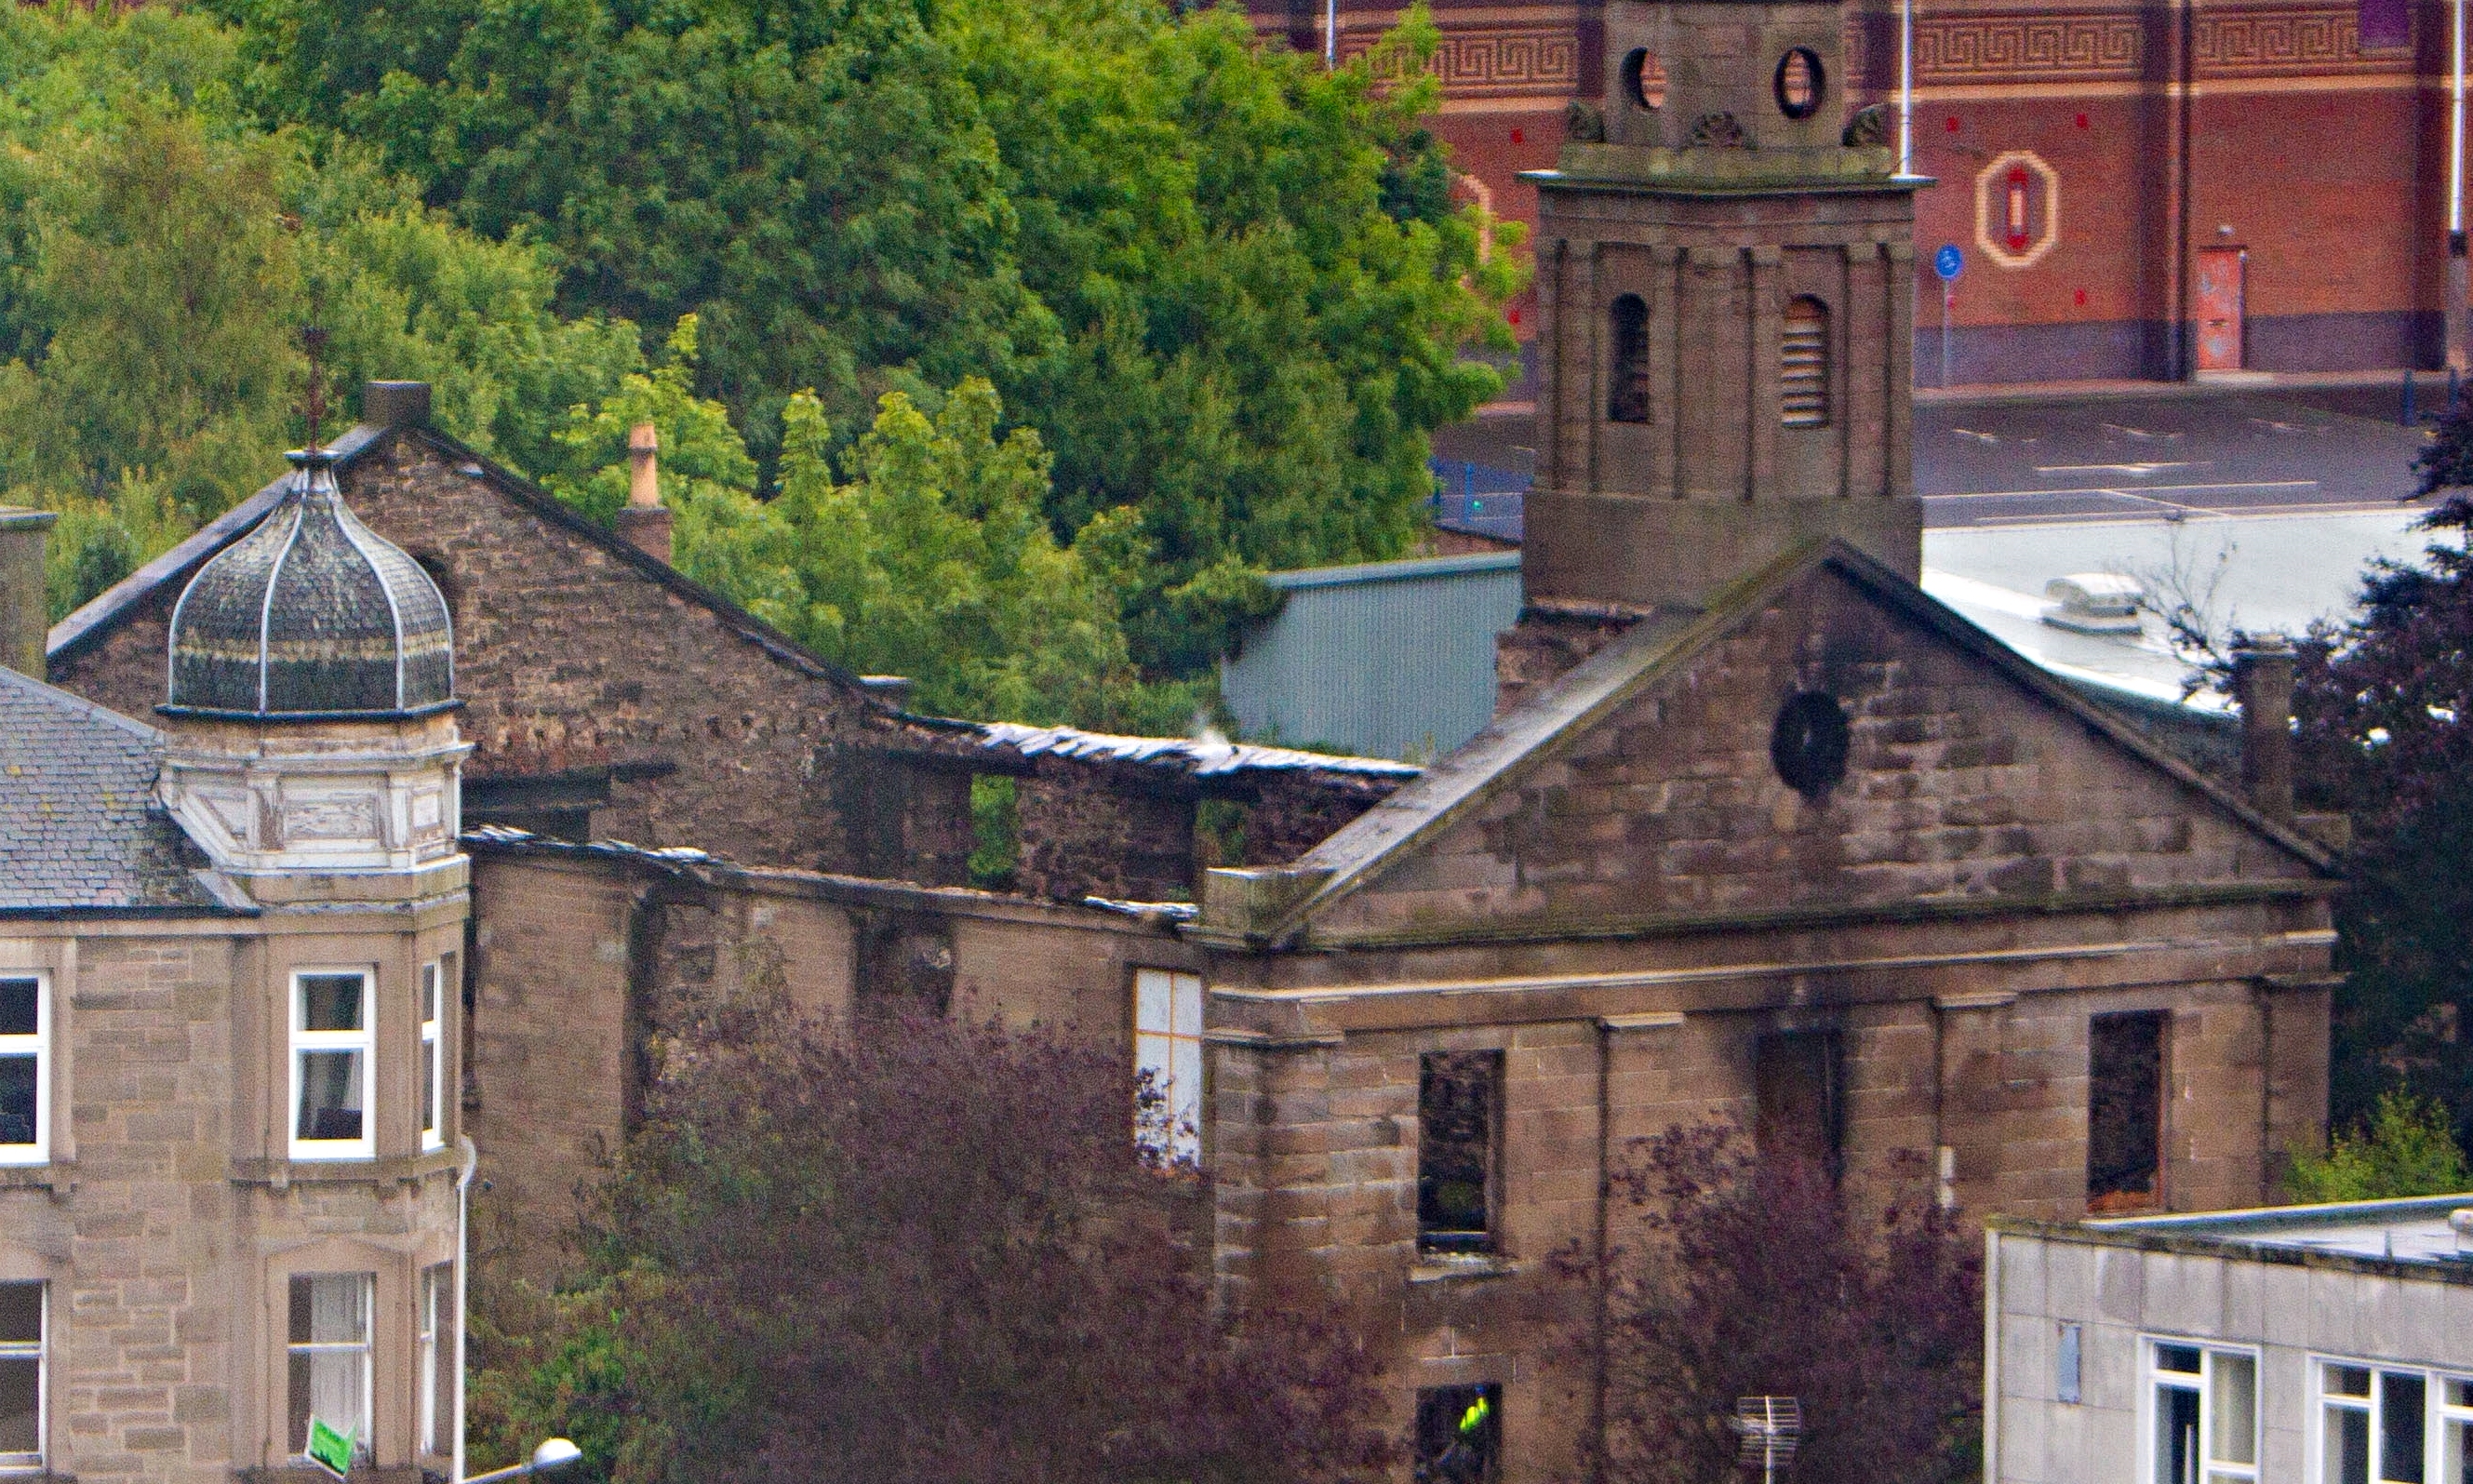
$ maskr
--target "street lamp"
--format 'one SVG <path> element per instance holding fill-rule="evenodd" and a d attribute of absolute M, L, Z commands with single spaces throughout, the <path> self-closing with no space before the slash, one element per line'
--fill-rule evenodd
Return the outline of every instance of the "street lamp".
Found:
<path fill-rule="evenodd" d="M 530 1460 L 525 1463 L 464 1479 L 463 1484 L 496 1484 L 520 1477 L 560 1470 L 578 1462 L 583 1456 L 581 1448 L 565 1437 L 553 1437 L 542 1442 L 535 1450 Z"/>

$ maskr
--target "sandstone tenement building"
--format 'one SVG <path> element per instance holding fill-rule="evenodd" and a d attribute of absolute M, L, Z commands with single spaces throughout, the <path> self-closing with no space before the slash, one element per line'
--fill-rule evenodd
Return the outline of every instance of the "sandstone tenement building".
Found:
<path fill-rule="evenodd" d="M 338 502 L 324 455 L 311 455 L 265 520 L 189 583 L 156 669 L 171 661 L 159 728 L 0 669 L 0 1469 L 87 1480 L 225 1481 L 291 1472 L 313 1415 L 348 1435 L 379 1480 L 449 1472 L 455 1461 L 459 1004 L 452 991 L 465 943 L 468 864 L 457 846 L 457 737 L 444 601 L 410 559 L 363 529 Z"/>

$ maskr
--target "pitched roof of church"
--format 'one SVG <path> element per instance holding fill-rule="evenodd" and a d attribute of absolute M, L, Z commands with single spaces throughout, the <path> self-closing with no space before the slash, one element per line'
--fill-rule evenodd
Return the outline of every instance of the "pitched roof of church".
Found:
<path fill-rule="evenodd" d="M 229 908 L 192 869 L 184 838 L 170 817 L 152 806 L 165 738 L 147 726 L 6 668 L 0 668 L 0 913 L 122 909 L 206 913 Z"/>
<path fill-rule="evenodd" d="M 1813 572 L 1831 568 L 1890 610 L 1996 671 L 2011 684 L 2076 719 L 2091 736 L 2181 786 L 2322 879 L 2336 874 L 2334 854 L 2305 832 L 2259 812 L 2246 799 L 2211 778 L 2076 688 L 2032 663 L 1896 572 L 1840 539 L 1803 545 L 1717 596 L 1706 610 L 1659 610 L 1551 683 L 1542 686 L 1480 732 L 1285 869 L 1297 892 L 1274 923 L 1258 920 L 1239 930 L 1254 941 L 1287 942 L 1319 912 L 1339 902 L 1445 830 L 1475 816 L 1584 734 L 1669 677 Z M 1214 914 L 1206 906 L 1203 930 L 1209 935 Z"/>
<path fill-rule="evenodd" d="M 725 628 L 781 663 L 804 674 L 847 686 L 857 697 L 874 698 L 859 677 L 815 655 L 762 619 L 566 506 L 546 491 L 428 424 L 381 425 L 363 423 L 328 443 L 336 470 L 346 470 L 397 435 L 421 440 L 517 507 L 605 550 L 622 563 L 715 616 Z M 47 639 L 47 658 L 56 664 L 98 642 L 167 587 L 176 590 L 209 560 L 243 538 L 284 499 L 294 481 L 289 473 L 278 477 L 51 628 Z"/>

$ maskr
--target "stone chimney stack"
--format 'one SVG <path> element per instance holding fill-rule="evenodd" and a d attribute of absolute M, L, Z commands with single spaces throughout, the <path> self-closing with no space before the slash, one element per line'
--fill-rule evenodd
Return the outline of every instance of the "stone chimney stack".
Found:
<path fill-rule="evenodd" d="M 2296 654 L 2282 638 L 2270 635 L 2235 652 L 2234 686 L 2243 723 L 2243 782 L 2253 804 L 2267 816 L 2288 824 L 2294 823 L 2294 777 L 2291 735 Z"/>
<path fill-rule="evenodd" d="M 654 423 L 635 424 L 629 435 L 630 488 L 628 504 L 617 513 L 617 529 L 633 545 L 666 564 L 672 560 L 672 513 L 661 504 L 658 479 L 658 434 Z"/>
<path fill-rule="evenodd" d="M 431 387 L 426 381 L 372 380 L 364 383 L 362 398 L 362 421 L 380 427 L 418 426 L 428 423 L 431 411 Z"/>
<path fill-rule="evenodd" d="M 0 663 L 39 680 L 44 678 L 47 627 L 45 566 L 47 533 L 57 518 L 53 513 L 0 505 Z"/>

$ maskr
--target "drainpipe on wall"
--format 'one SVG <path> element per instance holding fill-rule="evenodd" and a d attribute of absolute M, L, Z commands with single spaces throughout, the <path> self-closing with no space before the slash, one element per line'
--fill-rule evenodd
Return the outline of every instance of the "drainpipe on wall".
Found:
<path fill-rule="evenodd" d="M 477 1148 L 468 1136 L 459 1137 L 461 1167 L 456 1185 L 458 1205 L 455 1311 L 456 1325 L 454 1351 L 454 1425 L 450 1484 L 461 1484 L 467 1476 L 467 1370 L 468 1320 L 468 1199 L 470 1184 L 477 1169 Z"/>
<path fill-rule="evenodd" d="M 2465 0 L 2454 0 L 2452 8 L 2450 164 L 2449 170 L 2448 244 L 2443 313 L 2446 366 L 2458 371 L 2473 369 L 2473 357 L 2468 357 L 2467 315 L 2468 278 L 2466 233 L 2463 217 L 2465 145 L 2465 59 L 2466 26 Z"/>
<path fill-rule="evenodd" d="M 1899 176 L 1913 175 L 1912 150 L 1913 88 L 1913 28 L 1915 0 L 1902 0 L 1900 28 L 1901 57 L 1900 68 L 1899 136 Z"/>
<path fill-rule="evenodd" d="M 2194 138 L 2195 0 L 2178 0 L 2174 10 L 2175 50 L 2173 64 L 2172 127 L 2174 136 L 2171 157 L 2173 176 L 2172 320 L 2169 342 L 2169 380 L 2195 380 L 2195 354 L 2190 332 L 2194 313 L 2191 297 L 2195 249 L 2191 239 Z"/>

